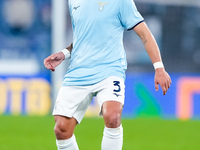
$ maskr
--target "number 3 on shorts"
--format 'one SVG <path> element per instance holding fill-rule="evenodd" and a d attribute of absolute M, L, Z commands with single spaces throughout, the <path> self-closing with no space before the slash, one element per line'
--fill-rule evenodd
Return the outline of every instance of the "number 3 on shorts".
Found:
<path fill-rule="evenodd" d="M 117 89 L 112 90 L 115 92 L 120 92 L 121 90 L 120 85 L 120 81 L 113 81 L 114 86 L 117 86 Z"/>

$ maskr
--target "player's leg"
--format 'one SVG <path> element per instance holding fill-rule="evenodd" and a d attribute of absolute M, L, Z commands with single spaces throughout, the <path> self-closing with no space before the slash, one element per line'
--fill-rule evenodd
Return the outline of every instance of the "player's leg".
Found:
<path fill-rule="evenodd" d="M 80 124 L 81 121 L 84 116 L 86 110 L 91 101 L 93 96 L 94 95 L 90 93 L 89 87 L 85 86 L 65 86 L 67 87 L 62 87 L 59 91 L 58 95 L 54 109 L 53 114 L 55 117 L 55 122 L 56 122 L 54 130 L 55 131 L 56 139 L 58 150 L 78 150 L 78 148 L 75 137 L 73 133 L 76 125 L 78 123 Z"/>
<path fill-rule="evenodd" d="M 121 124 L 121 112 L 122 114 L 123 107 L 122 103 L 114 101 L 106 101 L 105 103 L 104 101 L 102 108 L 102 112 L 105 124 L 106 127 L 111 128 L 116 128 L 120 126 Z"/>
<path fill-rule="evenodd" d="M 122 103 L 114 101 L 107 101 L 103 103 L 102 110 L 104 120 L 105 124 L 105 125 L 102 142 L 102 150 L 120 150 L 122 149 L 123 141 L 123 129 L 121 123 L 121 115 L 123 107 Z"/>
<path fill-rule="evenodd" d="M 115 77 L 110 77 L 101 82 L 96 85 L 97 87 L 97 99 L 101 109 L 100 115 L 104 115 L 103 116 L 105 122 L 105 126 L 104 133 L 102 141 L 102 150 L 120 150 L 122 149 L 123 137 L 123 129 L 121 123 L 121 115 L 123 107 L 124 101 L 124 90 L 125 88 L 123 79 L 113 76 Z"/>
<path fill-rule="evenodd" d="M 73 118 L 69 118 L 64 116 L 55 115 L 57 116 L 54 116 L 56 124 L 55 122 L 55 125 L 54 130 L 56 137 L 56 142 L 58 149 L 59 150 L 78 150 L 78 145 L 77 145 L 75 137 L 73 133 L 76 125 L 77 123 L 76 119 L 72 117 Z"/>

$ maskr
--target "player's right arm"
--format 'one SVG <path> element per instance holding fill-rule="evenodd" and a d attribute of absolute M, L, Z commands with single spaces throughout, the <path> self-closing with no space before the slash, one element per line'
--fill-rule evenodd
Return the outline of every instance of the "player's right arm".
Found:
<path fill-rule="evenodd" d="M 44 64 L 46 68 L 52 71 L 55 71 L 55 67 L 57 67 L 64 59 L 65 61 L 65 55 L 63 51 L 61 51 L 61 52 L 53 54 L 49 56 L 45 59 L 44 60 Z M 73 44 L 69 44 L 71 45 L 69 46 L 64 50 L 66 51 L 70 51 L 67 53 L 71 53 L 73 46 Z"/>

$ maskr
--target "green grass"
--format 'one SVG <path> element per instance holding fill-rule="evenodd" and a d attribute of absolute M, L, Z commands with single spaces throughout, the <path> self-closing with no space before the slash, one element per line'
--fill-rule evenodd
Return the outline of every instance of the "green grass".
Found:
<path fill-rule="evenodd" d="M 200 150 L 200 121 L 186 121 L 168 120 L 164 120 L 156 118 L 140 118 L 136 119 L 123 119 L 124 137 L 124 143 L 123 150 Z M 32 117 L 22 116 L 18 117 L 8 116 L 0 116 L 0 150 L 56 150 L 55 138 L 53 130 L 54 126 L 54 120 L 52 116 L 40 117 Z M 77 140 L 80 150 L 100 150 L 101 141 L 103 133 L 104 123 L 102 119 L 96 118 L 85 118 L 80 125 L 77 126 L 75 132 Z"/>

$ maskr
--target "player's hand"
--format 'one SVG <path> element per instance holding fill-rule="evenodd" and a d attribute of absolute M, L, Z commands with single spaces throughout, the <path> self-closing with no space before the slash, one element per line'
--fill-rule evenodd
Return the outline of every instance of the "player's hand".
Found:
<path fill-rule="evenodd" d="M 169 88 L 171 83 L 172 83 L 171 79 L 167 72 L 166 72 L 164 68 L 159 68 L 155 70 L 155 77 L 154 79 L 156 91 L 158 91 L 159 87 L 158 85 L 160 85 L 161 89 L 162 87 L 163 95 L 165 95 Z"/>
<path fill-rule="evenodd" d="M 61 52 L 57 53 L 51 55 L 45 59 L 44 60 L 44 64 L 46 68 L 52 70 L 50 71 L 55 71 L 55 67 L 57 67 L 65 58 L 64 54 Z"/>

